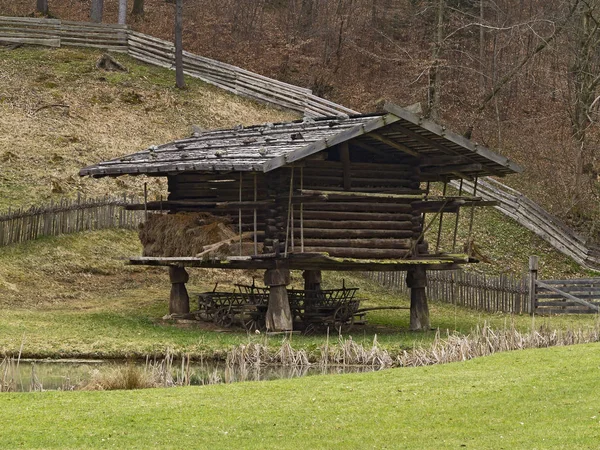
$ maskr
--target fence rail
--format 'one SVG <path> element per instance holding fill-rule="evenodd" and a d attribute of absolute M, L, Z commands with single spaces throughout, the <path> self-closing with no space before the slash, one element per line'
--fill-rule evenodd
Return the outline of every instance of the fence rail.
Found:
<path fill-rule="evenodd" d="M 484 275 L 457 270 L 455 271 L 428 271 L 426 292 L 429 299 L 489 312 L 520 313 L 530 313 L 529 290 L 527 277 L 522 278 L 504 275 L 496 276 Z M 409 289 L 406 285 L 406 272 L 372 272 L 366 274 L 367 277 L 384 287 L 396 290 L 405 294 L 409 294 Z"/>
<path fill-rule="evenodd" d="M 72 200 L 64 199 L 57 203 L 52 202 L 42 206 L 25 209 L 10 210 L 0 215 L 0 247 L 36 239 L 40 237 L 111 228 L 136 228 L 144 219 L 144 211 L 127 211 L 124 205 L 140 202 L 134 198 L 114 198 L 104 197 L 93 199 L 80 199 Z"/>
<path fill-rule="evenodd" d="M 171 69 L 175 68 L 175 46 L 171 42 L 134 31 L 123 25 L 65 21 L 53 19 L 20 18 L 0 16 L 0 41 L 6 42 L 42 45 L 53 47 L 70 46 L 101 48 L 111 51 L 127 53 L 134 58 L 150 64 Z M 184 72 L 189 75 L 238 95 L 299 112 L 308 117 L 327 116 L 336 116 L 342 114 L 357 114 L 358 112 L 313 95 L 311 90 L 292 85 L 251 72 L 232 65 L 196 55 L 185 51 L 183 55 Z"/>

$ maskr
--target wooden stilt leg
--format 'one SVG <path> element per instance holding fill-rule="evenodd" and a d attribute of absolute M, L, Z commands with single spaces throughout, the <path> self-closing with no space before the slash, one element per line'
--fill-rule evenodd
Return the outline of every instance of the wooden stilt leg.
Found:
<path fill-rule="evenodd" d="M 430 329 L 429 313 L 426 295 L 426 289 L 427 281 L 425 268 L 418 266 L 416 266 L 409 269 L 407 274 L 406 281 L 407 286 L 410 288 L 411 295 L 410 314 L 410 331 L 426 331 Z"/>
<path fill-rule="evenodd" d="M 185 284 L 189 281 L 189 276 L 184 268 L 171 266 L 169 269 L 170 280 L 172 284 L 171 289 L 169 307 L 169 314 L 186 314 L 190 312 L 189 303 L 189 296 Z"/>
<path fill-rule="evenodd" d="M 291 313 L 286 287 L 290 282 L 290 272 L 288 267 L 281 267 L 280 268 L 270 269 L 267 270 L 264 277 L 265 285 L 270 287 L 268 307 L 266 317 L 266 326 L 268 331 L 292 331 L 293 327 L 293 319 Z"/>

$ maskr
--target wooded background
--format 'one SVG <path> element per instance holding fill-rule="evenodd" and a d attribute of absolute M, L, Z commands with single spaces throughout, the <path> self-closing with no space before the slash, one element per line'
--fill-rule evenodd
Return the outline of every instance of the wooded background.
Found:
<path fill-rule="evenodd" d="M 402 105 L 420 102 L 428 115 L 515 160 L 526 166 L 526 175 L 506 181 L 592 237 L 597 237 L 600 216 L 598 180 L 600 169 L 598 146 L 598 68 L 600 60 L 600 0 L 312 0 L 184 0 L 183 43 L 186 50 L 246 68 L 282 81 L 312 89 L 314 93 L 363 112 L 374 110 L 377 100 L 385 98 Z M 129 0 L 127 21 L 135 30 L 173 41 L 175 1 L 166 0 Z M 90 20 L 91 1 L 48 0 L 49 14 L 67 20 Z M 29 15 L 37 9 L 35 0 L 0 0 L 0 15 Z M 119 0 L 104 0 L 103 22 L 118 22 Z"/>

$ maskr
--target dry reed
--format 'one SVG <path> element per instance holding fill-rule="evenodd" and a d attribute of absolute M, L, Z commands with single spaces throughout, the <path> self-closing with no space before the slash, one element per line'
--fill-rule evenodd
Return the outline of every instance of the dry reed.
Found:
<path fill-rule="evenodd" d="M 439 329 L 432 344 L 428 347 L 415 348 L 410 351 L 405 351 L 396 358 L 395 365 L 403 367 L 409 367 L 448 363 L 468 360 L 500 352 L 536 348 L 571 345 L 596 342 L 600 341 L 600 324 L 586 330 L 581 329 L 553 330 L 543 327 L 524 334 L 515 328 L 514 324 L 499 330 L 494 330 L 486 323 L 481 327 L 477 327 L 471 334 L 465 335 L 447 333 L 443 338 Z"/>

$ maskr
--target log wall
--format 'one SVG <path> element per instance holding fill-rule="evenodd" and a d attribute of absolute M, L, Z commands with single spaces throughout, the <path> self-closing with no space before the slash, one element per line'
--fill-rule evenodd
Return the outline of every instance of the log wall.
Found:
<path fill-rule="evenodd" d="M 413 208 L 412 203 L 418 200 L 420 194 L 419 169 L 408 157 L 406 163 L 380 164 L 351 162 L 345 170 L 342 161 L 308 161 L 300 167 L 286 167 L 267 173 L 243 173 L 240 181 L 240 173 L 220 174 L 189 173 L 168 177 L 170 211 L 205 211 L 228 219 L 239 233 L 241 211 L 241 232 L 253 231 L 256 209 L 256 227 L 260 234 L 257 239 L 264 244 L 262 252 L 327 252 L 330 256 L 363 259 L 401 259 L 427 252 L 426 244 L 417 245 L 422 233 L 422 215 Z M 377 193 L 401 194 L 403 198 L 371 197 Z"/>

